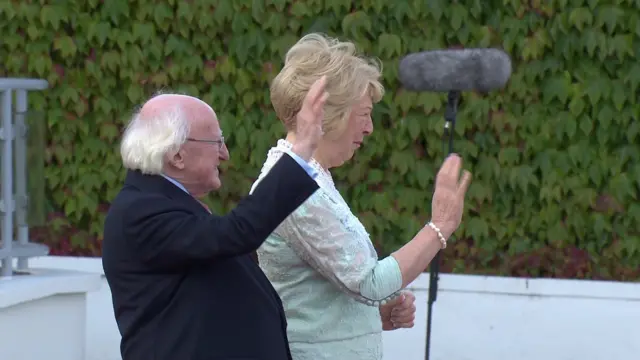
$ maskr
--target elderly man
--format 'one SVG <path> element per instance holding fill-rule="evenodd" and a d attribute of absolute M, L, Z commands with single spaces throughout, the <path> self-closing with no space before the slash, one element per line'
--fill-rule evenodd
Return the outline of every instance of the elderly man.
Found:
<path fill-rule="evenodd" d="M 128 170 L 123 188 L 112 203 L 105 223 L 103 249 L 103 267 L 112 293 L 115 316 L 122 337 L 121 350 L 123 360 L 187 360 L 242 359 L 291 360 L 286 332 L 286 322 L 280 299 L 251 256 L 271 232 L 318 188 L 313 171 L 307 164 L 322 134 L 323 106 L 328 94 L 324 91 L 325 81 L 322 77 L 311 88 L 298 115 L 298 136 L 292 151 L 283 157 L 255 191 L 226 216 L 214 215 L 197 199 L 222 186 L 217 165 L 229 158 L 215 112 L 205 103 L 195 98 L 181 95 L 159 95 L 145 103 L 126 129 L 121 146 L 122 161 Z"/>

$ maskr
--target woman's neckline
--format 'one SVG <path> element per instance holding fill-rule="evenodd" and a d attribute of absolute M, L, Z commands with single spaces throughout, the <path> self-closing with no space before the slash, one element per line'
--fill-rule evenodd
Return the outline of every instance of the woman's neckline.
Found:
<path fill-rule="evenodd" d="M 320 164 L 316 159 L 312 157 L 309 162 L 309 163 L 315 170 L 319 172 L 320 175 L 334 187 L 335 185 L 331 173 Z M 285 139 L 278 140 L 278 145 L 282 146 L 290 150 L 294 146 L 290 142 Z"/>

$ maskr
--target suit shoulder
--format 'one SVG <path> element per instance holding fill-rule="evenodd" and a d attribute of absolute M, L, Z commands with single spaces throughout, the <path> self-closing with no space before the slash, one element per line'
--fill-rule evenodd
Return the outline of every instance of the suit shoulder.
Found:
<path fill-rule="evenodd" d="M 107 218 L 111 217 L 126 218 L 130 220 L 140 216 L 148 216 L 154 213 L 162 213 L 170 210 L 179 211 L 183 208 L 179 202 L 173 201 L 167 196 L 160 193 L 156 193 L 141 191 L 135 188 L 129 187 L 124 187 L 118 194 L 111 203 L 107 216 Z"/>

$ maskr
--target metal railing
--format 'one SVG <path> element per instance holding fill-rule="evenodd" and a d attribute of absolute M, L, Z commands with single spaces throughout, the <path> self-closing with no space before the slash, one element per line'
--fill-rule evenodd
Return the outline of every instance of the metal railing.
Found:
<path fill-rule="evenodd" d="M 50 249 L 45 245 L 29 242 L 29 228 L 27 223 L 28 213 L 27 174 L 27 134 L 28 130 L 26 121 L 28 92 L 48 89 L 48 81 L 39 79 L 7 78 L 0 78 L 0 140 L 2 144 L 1 159 L 1 171 L 0 214 L 2 218 L 1 226 L 0 261 L 1 259 L 0 277 L 10 277 L 14 274 L 13 259 L 17 258 L 17 272 L 25 272 L 28 268 L 28 258 L 47 255 Z M 15 111 L 13 107 L 13 97 L 15 93 Z"/>

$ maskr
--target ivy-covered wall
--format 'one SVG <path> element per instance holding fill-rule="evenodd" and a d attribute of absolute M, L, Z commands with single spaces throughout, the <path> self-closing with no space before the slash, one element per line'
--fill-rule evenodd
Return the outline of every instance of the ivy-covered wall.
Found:
<path fill-rule="evenodd" d="M 83 0 L 57 1 L 16 0 L 0 2 L 0 76 L 46 78 L 52 88 L 29 98 L 33 107 L 47 112 L 46 187 L 50 203 L 50 223 L 34 232 L 34 237 L 51 245 L 54 253 L 99 255 L 103 216 L 124 177 L 116 145 L 131 110 L 159 89 L 169 89 L 201 97 L 217 110 L 231 150 L 222 192 L 210 195 L 209 204 L 221 214 L 229 210 L 249 189 L 271 145 L 284 133 L 269 104 L 268 83 L 281 68 L 284 52 L 305 32 L 320 31 L 354 40 L 366 53 L 379 57 L 385 65 L 384 80 L 388 93 L 374 111 L 375 131 L 351 163 L 334 172 L 342 192 L 368 229 L 383 255 L 405 243 L 429 217 L 434 175 L 443 157 L 442 144 L 444 94 L 403 92 L 397 81 L 397 60 L 406 53 L 449 47 L 502 47 L 512 56 L 515 70 L 506 89 L 483 96 L 465 92 L 456 132 L 455 146 L 474 175 L 462 228 L 443 256 L 445 271 L 527 276 L 634 279 L 640 278 L 640 125 L 638 100 L 640 77 L 640 1 L 606 0 L 523 1 L 517 0 L 409 0 L 393 2 L 378 0 L 317 0 L 297 1 L 275 0 Z"/>

